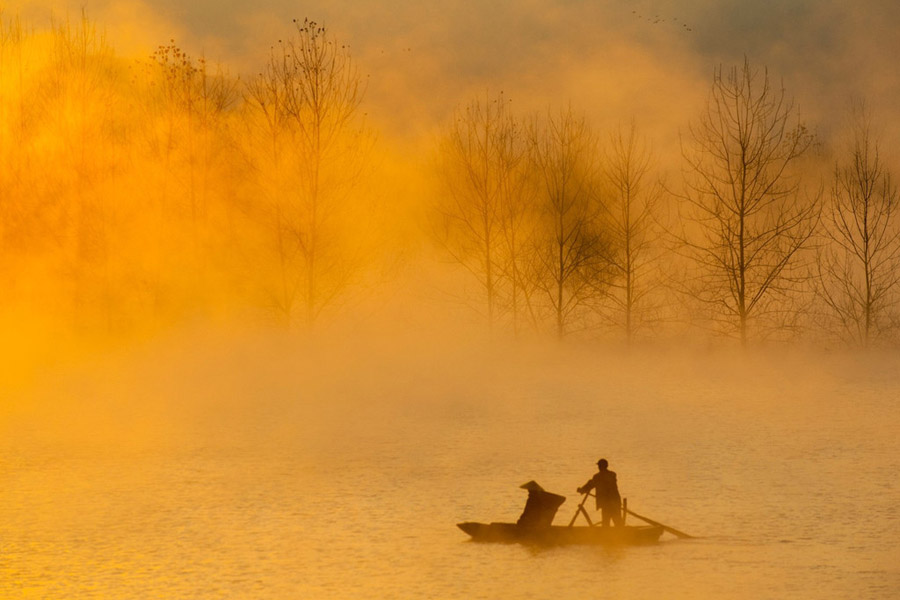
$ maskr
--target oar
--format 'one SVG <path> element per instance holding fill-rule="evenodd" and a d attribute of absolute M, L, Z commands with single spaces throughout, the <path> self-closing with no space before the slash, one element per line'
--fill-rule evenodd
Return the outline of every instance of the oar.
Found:
<path fill-rule="evenodd" d="M 590 526 L 593 527 L 594 525 L 589 516 L 585 508 L 584 509 L 584 504 L 591 495 L 590 491 L 585 493 L 583 498 L 571 520 L 568 527 L 572 527 L 579 514 L 579 513 L 583 513 Z"/>
<path fill-rule="evenodd" d="M 658 522 L 638 514 L 634 512 L 626 507 L 623 511 L 650 524 L 656 526 L 661 527 L 666 531 L 680 538 L 686 539 L 695 538 L 693 536 Z"/>

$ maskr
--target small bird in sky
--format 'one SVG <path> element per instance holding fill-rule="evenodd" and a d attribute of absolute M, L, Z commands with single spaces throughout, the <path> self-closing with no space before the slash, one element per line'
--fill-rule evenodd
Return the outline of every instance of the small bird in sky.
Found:
<path fill-rule="evenodd" d="M 667 17 L 663 15 L 657 14 L 645 17 L 635 9 L 631 11 L 632 15 L 636 18 L 654 25 L 657 25 L 669 22 L 679 25 L 679 17 Z M 680 23 L 684 32 L 693 32 L 692 28 L 682 21 Z"/>

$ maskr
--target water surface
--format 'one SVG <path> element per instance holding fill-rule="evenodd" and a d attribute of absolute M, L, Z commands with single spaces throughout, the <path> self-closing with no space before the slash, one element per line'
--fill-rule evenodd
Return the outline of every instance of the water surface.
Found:
<path fill-rule="evenodd" d="M 34 390 L 10 392 L 2 417 L 0 477 L 0 595 L 4 598 L 648 598 L 895 598 L 900 596 L 900 370 L 894 358 L 827 356 L 817 358 L 689 359 L 658 353 L 649 360 L 570 350 L 510 352 L 491 347 L 389 349 L 295 348 L 258 341 L 212 350 L 159 347 L 132 356 L 49 373 Z M 701 537 L 682 541 L 666 534 L 657 546 L 613 549 L 577 547 L 547 549 L 472 543 L 454 526 L 458 521 L 515 521 L 526 499 L 518 485 L 532 479 L 568 497 L 555 522 L 567 523 L 579 501 L 574 489 L 588 480 L 599 457 L 607 457 L 633 510 Z"/>

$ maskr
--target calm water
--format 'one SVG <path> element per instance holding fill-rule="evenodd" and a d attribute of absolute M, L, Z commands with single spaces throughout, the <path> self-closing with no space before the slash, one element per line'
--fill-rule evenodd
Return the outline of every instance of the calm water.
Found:
<path fill-rule="evenodd" d="M 36 392 L 11 392 L 0 421 L 0 597 L 5 598 L 703 598 L 898 598 L 900 590 L 900 362 L 893 358 L 758 359 L 747 364 L 657 356 L 644 361 L 548 352 L 507 355 L 477 347 L 440 351 L 423 344 L 410 353 L 379 347 L 346 351 L 337 345 L 312 351 L 258 342 L 203 351 L 157 347 L 142 354 L 44 377 Z M 611 550 L 576 547 L 545 550 L 470 543 L 454 523 L 466 520 L 515 520 L 526 497 L 517 486 L 530 479 L 568 497 L 556 520 L 567 523 L 578 501 L 575 489 L 589 477 L 600 456 L 608 457 L 633 510 L 702 537 L 691 541 L 665 536 L 658 546 Z"/>

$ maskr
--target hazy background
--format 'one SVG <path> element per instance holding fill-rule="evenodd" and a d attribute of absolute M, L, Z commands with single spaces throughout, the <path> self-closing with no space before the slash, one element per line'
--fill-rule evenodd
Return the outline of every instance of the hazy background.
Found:
<path fill-rule="evenodd" d="M 139 73 L 155 48 L 173 43 L 195 59 L 201 56 L 245 83 L 263 69 L 272 46 L 292 33 L 292 19 L 310 18 L 324 24 L 340 43 L 348 44 L 367 86 L 361 110 L 376 140 L 370 162 L 372 177 L 361 190 L 371 228 L 391 239 L 375 239 L 380 270 L 362 294 L 394 315 L 408 316 L 412 305 L 424 305 L 427 314 L 458 310 L 447 298 L 459 282 L 458 272 L 437 267 L 439 279 L 420 280 L 446 259 L 429 242 L 429 211 L 440 192 L 433 174 L 439 138 L 457 108 L 476 98 L 502 90 L 519 116 L 568 106 L 586 114 L 601 135 L 633 119 L 648 140 L 659 165 L 658 174 L 676 188 L 681 169 L 680 138 L 702 110 L 715 68 L 749 59 L 754 66 L 767 68 L 774 82 L 783 82 L 807 126 L 818 134 L 816 152 L 827 178 L 835 142 L 844 130 L 851 99 L 864 99 L 870 107 L 888 164 L 897 156 L 900 126 L 892 116 L 900 89 L 900 75 L 895 67 L 900 45 L 894 32 L 900 21 L 900 8 L 888 1 L 867 1 L 849 6 L 839 1 L 741 2 L 696 1 L 634 2 L 590 1 L 462 2 L 378 2 L 362 0 L 314 3 L 262 2 L 5 2 L 4 18 L 20 16 L 26 29 L 42 30 L 85 13 L 123 63 Z M 216 194 L 252 195 L 243 185 L 244 172 L 220 163 Z M 411 280 L 397 277 L 400 263 Z M 119 187 L 136 185 L 130 179 L 116 183 Z M 136 112 L 127 119 L 145 119 Z"/>
<path fill-rule="evenodd" d="M 258 2 L 6 2 L 7 13 L 18 12 L 39 22 L 84 10 L 105 28 L 115 48 L 138 53 L 172 38 L 194 55 L 202 53 L 240 73 L 253 73 L 265 58 L 270 44 L 286 35 L 291 19 L 308 17 L 328 26 L 342 41 L 350 44 L 369 80 L 372 118 L 389 122 L 388 134 L 417 135 L 448 116 L 455 106 L 487 88 L 506 90 L 515 102 L 532 108 L 569 101 L 606 121 L 638 116 L 651 131 L 664 124 L 672 136 L 705 94 L 714 65 L 738 63 L 745 55 L 755 64 L 765 65 L 795 93 L 805 117 L 814 124 L 826 113 L 840 111 L 851 96 L 865 96 L 878 108 L 888 109 L 900 86 L 893 64 L 900 51 L 900 41 L 892 34 L 900 18 L 900 7 L 889 1 L 868 0 L 851 5 L 835 0 L 801 0 L 753 2 L 687 0 L 616 2 L 606 0 L 499 2 L 450 1 L 441 3 L 353 1 L 302 3 L 265 0 Z"/>
<path fill-rule="evenodd" d="M 247 80 L 263 66 L 271 45 L 291 32 L 291 19 L 314 18 L 350 46 L 369 87 L 362 108 L 377 137 L 379 226 L 400 242 L 335 319 L 312 334 L 273 328 L 255 312 L 190 313 L 110 342 L 82 330 L 73 335 L 55 321 L 57 296 L 4 316 L 0 395 L 0 541 L 0 589 L 10 597 L 144 597 L 175 592 L 182 597 L 548 597 L 567 579 L 573 598 L 598 593 L 597 572 L 605 576 L 607 597 L 737 597 L 893 598 L 900 589 L 898 531 L 898 360 L 895 352 L 847 354 L 797 348 L 745 356 L 701 343 L 672 345 L 627 355 L 582 341 L 511 340 L 485 332 L 478 317 L 452 293 L 467 280 L 447 267 L 427 240 L 425 206 L 434 193 L 431 172 L 435 141 L 456 107 L 485 92 L 502 89 L 523 113 L 571 103 L 604 131 L 633 117 L 650 134 L 663 171 L 678 175 L 678 135 L 703 106 L 715 66 L 750 60 L 784 81 L 808 124 L 829 142 L 853 97 L 865 97 L 880 121 L 886 149 L 900 141 L 895 105 L 900 93 L 900 8 L 895 2 L 586 1 L 241 3 L 211 0 L 187 2 L 6 2 L 3 15 L 39 29 L 85 10 L 123 60 L 143 59 L 169 40 Z M 636 509 L 708 539 L 696 545 L 664 546 L 642 554 L 488 549 L 463 543 L 456 520 L 514 520 L 523 499 L 516 486 L 531 478 L 571 498 L 602 455 L 608 455 Z M 129 172 L 127 189 L 146 193 L 147 180 Z"/>

